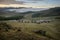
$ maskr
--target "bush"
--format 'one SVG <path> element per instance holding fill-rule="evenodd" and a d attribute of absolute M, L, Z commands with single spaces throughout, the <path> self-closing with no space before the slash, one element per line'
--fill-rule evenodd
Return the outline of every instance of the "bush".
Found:
<path fill-rule="evenodd" d="M 2 22 L 0 22 L 0 30 L 7 31 L 10 29 L 12 29 L 12 27 L 6 23 Z"/>

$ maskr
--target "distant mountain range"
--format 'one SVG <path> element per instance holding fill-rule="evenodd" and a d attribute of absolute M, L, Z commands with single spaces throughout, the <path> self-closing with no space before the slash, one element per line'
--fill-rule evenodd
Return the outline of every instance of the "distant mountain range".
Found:
<path fill-rule="evenodd" d="M 34 17 L 38 17 L 42 16 L 40 17 L 44 16 L 42 17 L 54 16 L 60 16 L 60 7 L 57 7 L 48 9 L 40 8 L 17 8 L 19 9 L 13 8 L 0 8 L 0 15 L 10 16 L 9 15 L 11 16 L 15 15 L 19 15 L 20 16 L 21 15 L 26 17 L 28 14 L 28 17 L 32 16 L 34 19 Z"/>
<path fill-rule="evenodd" d="M 47 10 L 41 11 L 39 11 L 33 14 L 32 17 L 36 17 L 43 16 L 60 16 L 60 7 L 54 7 L 56 8 L 51 8 Z"/>
<path fill-rule="evenodd" d="M 0 11 L 6 12 L 10 11 L 9 12 L 15 11 L 16 12 L 22 12 L 33 11 L 37 11 L 46 10 L 48 8 L 24 8 L 26 7 L 14 8 L 11 7 L 7 8 L 0 8 Z"/>

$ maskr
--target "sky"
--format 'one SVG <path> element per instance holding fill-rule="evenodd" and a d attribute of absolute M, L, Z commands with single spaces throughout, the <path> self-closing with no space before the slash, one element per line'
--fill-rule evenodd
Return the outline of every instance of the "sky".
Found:
<path fill-rule="evenodd" d="M 56 7 L 60 7 L 60 0 L 0 0 L 0 7 L 26 7 L 39 8 L 51 8 Z"/>

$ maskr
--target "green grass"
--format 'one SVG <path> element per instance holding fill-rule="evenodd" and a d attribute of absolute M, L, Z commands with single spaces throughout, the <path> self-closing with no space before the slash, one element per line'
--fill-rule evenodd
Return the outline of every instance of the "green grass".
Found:
<path fill-rule="evenodd" d="M 22 29 L 20 27 L 16 27 L 16 28 L 11 26 L 8 24 L 4 23 L 0 23 L 0 33 L 1 31 L 0 36 L 0 40 L 49 40 L 49 38 L 42 36 L 44 37 L 40 36 L 39 36 L 33 33 L 30 33 L 26 31 L 21 31 L 23 30 L 19 31 L 18 30 Z M 10 27 L 10 29 L 7 28 Z M 8 25 L 8 26 L 7 27 L 7 25 Z M 7 32 L 7 30 L 8 30 L 8 31 Z"/>
<path fill-rule="evenodd" d="M 7 24 L 13 26 L 11 27 L 15 27 L 19 28 L 20 27 L 23 33 L 21 33 L 21 35 L 31 35 L 30 38 L 31 36 L 34 37 L 33 35 L 37 36 L 35 37 L 43 38 L 44 40 L 45 37 L 48 38 L 48 40 L 53 39 L 54 40 L 60 40 L 60 21 L 54 21 L 50 23 L 43 23 L 39 24 L 33 23 L 22 23 L 18 22 L 6 21 Z M 33 31 L 35 30 L 42 30 L 46 31 L 46 36 L 44 36 L 40 34 L 35 34 Z M 17 32 L 19 33 L 21 32 Z M 14 33 L 15 35 L 15 32 Z M 25 33 L 27 34 L 24 34 Z M 49 38 L 50 38 L 51 39 L 49 39 Z M 19 35 L 20 35 L 20 34 L 19 34 Z"/>

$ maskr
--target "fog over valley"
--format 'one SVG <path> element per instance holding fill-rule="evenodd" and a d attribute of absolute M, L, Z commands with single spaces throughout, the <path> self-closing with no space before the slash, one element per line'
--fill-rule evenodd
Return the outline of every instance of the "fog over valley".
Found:
<path fill-rule="evenodd" d="M 19 9 L 21 8 L 17 9 L 13 9 L 12 8 L 8 9 L 2 9 L 4 10 L 0 9 L 2 11 L 8 11 L 12 12 L 13 11 L 18 12 L 22 12 L 33 11 L 40 11 L 48 9 L 49 8 L 23 8 Z"/>

